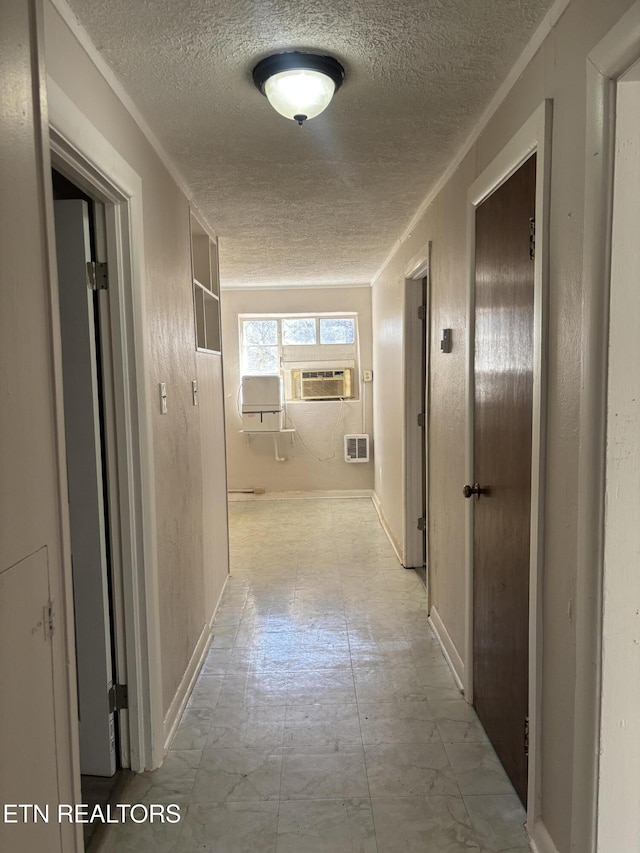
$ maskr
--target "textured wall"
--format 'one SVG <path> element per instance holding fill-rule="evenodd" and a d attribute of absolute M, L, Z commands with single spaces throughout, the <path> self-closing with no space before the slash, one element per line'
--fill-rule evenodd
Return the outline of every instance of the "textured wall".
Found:
<path fill-rule="evenodd" d="M 573 739 L 575 679 L 575 627 L 573 614 L 577 566 L 577 503 L 581 364 L 582 236 L 584 205 L 584 145 L 587 54 L 631 4 L 626 0 L 602 4 L 596 0 L 582 0 L 570 6 L 457 171 L 373 284 L 374 367 L 379 367 L 378 399 L 397 401 L 400 344 L 389 331 L 400 328 L 401 301 L 398 296 L 405 264 L 429 239 L 433 240 L 431 418 L 430 491 L 432 598 L 463 659 L 464 627 L 462 609 L 464 582 L 463 548 L 464 502 L 458 498 L 464 472 L 460 457 L 464 451 L 464 357 L 460 349 L 467 319 L 464 303 L 467 243 L 464 215 L 467 189 L 545 98 L 554 98 L 551 199 L 550 282 L 548 346 L 549 364 L 546 535 L 543 600 L 544 651 L 542 697 L 542 817 L 559 853 L 569 853 L 571 846 Z M 375 487 L 394 531 L 401 534 L 401 481 L 395 474 L 402 427 L 385 406 L 377 409 L 375 423 L 378 446 Z M 454 348 L 452 356 L 442 357 L 436 349 L 441 326 L 454 329 Z"/>
<path fill-rule="evenodd" d="M 345 402 L 331 449 L 331 435 L 340 413 L 340 402 L 290 403 L 289 410 L 305 443 L 322 460 L 335 453 L 335 458 L 320 462 L 297 439 L 293 447 L 284 435 L 279 438 L 280 454 L 289 457 L 289 461 L 280 464 L 276 460 L 271 436 L 252 437 L 249 445 L 245 436 L 239 434 L 242 424 L 237 412 L 237 399 L 240 377 L 238 333 L 238 313 L 298 313 L 330 311 L 357 312 L 360 337 L 361 369 L 372 369 L 371 314 L 371 288 L 304 288 L 264 291 L 222 290 L 222 306 L 229 487 L 233 489 L 260 487 L 268 491 L 366 489 L 373 488 L 373 463 L 344 463 L 343 442 L 344 433 L 362 433 L 362 401 Z M 374 372 L 374 382 L 366 385 L 366 431 L 373 437 L 372 397 L 376 392 L 377 376 Z"/>
<path fill-rule="evenodd" d="M 216 598 L 204 573 L 202 450 L 203 446 L 217 461 L 218 476 L 224 481 L 223 446 L 215 443 L 212 431 L 202 432 L 201 409 L 192 405 L 191 382 L 199 376 L 194 342 L 189 233 L 189 211 L 187 201 L 127 112 L 125 111 L 51 5 L 46 5 L 46 56 L 48 73 L 140 176 L 142 180 L 146 273 L 146 298 L 151 389 L 157 389 L 159 381 L 167 383 L 168 413 L 161 416 L 158 405 L 152 409 L 158 538 L 157 565 L 160 604 L 163 705 L 166 712 L 176 692 L 210 612 L 212 598 Z M 206 392 L 213 396 L 212 406 L 222 409 L 221 377 L 205 384 Z M 226 531 L 220 530 L 222 555 L 226 554 Z M 217 584 L 220 589 L 224 578 L 217 576 Z"/>
<path fill-rule="evenodd" d="M 385 270 L 383 278 L 375 283 L 372 294 L 372 316 L 374 345 L 373 368 L 377 383 L 377 399 L 381 404 L 374 407 L 374 429 L 376 437 L 376 455 L 374 461 L 375 487 L 389 532 L 397 547 L 403 540 L 403 489 L 402 432 L 403 388 L 401 379 L 403 367 L 402 356 L 404 325 L 403 311 L 404 307 L 404 263 L 411 255 L 401 258 L 396 255 Z"/>
<path fill-rule="evenodd" d="M 42 181 L 43 154 L 40 118 L 40 88 L 34 2 L 2 3 L 0 35 L 0 77 L 3 81 L 0 111 L 2 154 L 0 161 L 0 397 L 0 589 L 3 651 L 1 659 L 0 748 L 1 757 L 0 798 L 3 802 L 73 802 L 79 792 L 74 789 L 75 692 L 69 690 L 68 654 L 74 639 L 67 636 L 66 623 L 70 602 L 62 568 L 70 555 L 63 550 L 64 510 L 58 467 L 62 449 L 57 440 L 61 406 L 59 365 L 54 365 L 51 305 L 57 297 L 50 287 L 45 224 L 45 200 Z M 38 823 L 11 827 L 0 820 L 0 849 L 24 853 L 36 850 L 76 850 L 74 826 Z M 50 638 L 43 633 L 43 609 L 49 599 L 55 603 L 56 630 Z"/>

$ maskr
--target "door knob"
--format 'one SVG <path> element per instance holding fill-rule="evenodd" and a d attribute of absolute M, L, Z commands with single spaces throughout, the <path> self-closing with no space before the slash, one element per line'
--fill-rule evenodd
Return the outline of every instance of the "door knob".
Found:
<path fill-rule="evenodd" d="M 467 484 L 463 486 L 463 494 L 466 499 L 471 498 L 474 494 L 479 500 L 480 495 L 488 493 L 488 489 L 482 488 L 478 485 L 480 484 L 476 482 L 471 486 Z"/>

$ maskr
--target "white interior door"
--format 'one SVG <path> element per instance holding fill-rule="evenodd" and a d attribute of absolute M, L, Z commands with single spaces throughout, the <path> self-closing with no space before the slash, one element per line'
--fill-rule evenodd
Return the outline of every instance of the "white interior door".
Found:
<path fill-rule="evenodd" d="M 85 200 L 55 201 L 55 216 L 62 344 L 65 426 L 73 572 L 79 705 L 81 773 L 88 775 L 111 776 L 116 770 L 114 715 L 110 710 L 109 691 L 113 684 L 110 619 L 105 522 L 105 501 L 102 471 L 102 450 L 93 291 L 88 287 L 87 264 L 91 259 L 89 211 Z"/>

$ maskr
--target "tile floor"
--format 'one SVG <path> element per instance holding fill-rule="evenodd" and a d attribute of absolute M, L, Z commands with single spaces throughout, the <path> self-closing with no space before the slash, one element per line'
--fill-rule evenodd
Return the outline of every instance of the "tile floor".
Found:
<path fill-rule="evenodd" d="M 129 802 L 182 804 L 181 824 L 116 825 L 108 834 L 102 853 L 197 853 L 453 853 L 475 851 L 521 853 L 530 850 L 523 827 L 525 814 L 472 709 L 459 693 L 427 621 L 424 590 L 416 574 L 399 566 L 369 499 L 310 499 L 306 500 L 234 502 L 230 504 L 231 574 L 216 620 L 215 637 L 163 768 L 135 778 L 126 795 Z"/>

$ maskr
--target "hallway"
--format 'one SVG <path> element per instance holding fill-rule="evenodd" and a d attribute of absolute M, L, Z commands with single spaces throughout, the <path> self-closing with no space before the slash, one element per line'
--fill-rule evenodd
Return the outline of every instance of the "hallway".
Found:
<path fill-rule="evenodd" d="M 228 853 L 457 853 L 461 851 L 528 851 L 523 810 L 470 708 L 459 693 L 428 624 L 424 590 L 416 574 L 400 567 L 369 498 L 231 502 L 230 506 L 231 574 L 217 616 L 215 638 L 162 770 L 135 777 L 125 799 L 132 803 L 181 803 L 181 824 L 115 826 L 101 849 L 102 853 L 194 853 L 201 850 Z"/>

